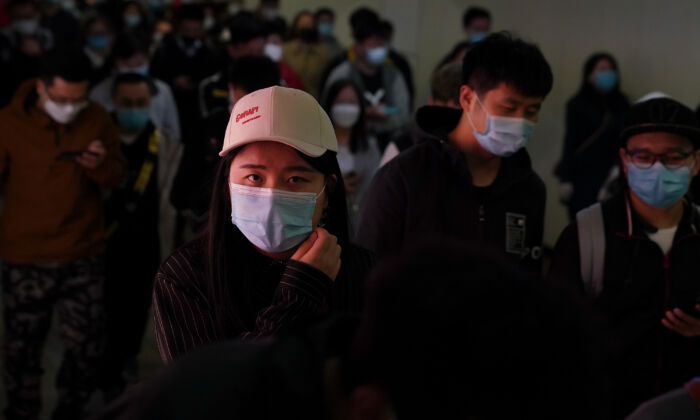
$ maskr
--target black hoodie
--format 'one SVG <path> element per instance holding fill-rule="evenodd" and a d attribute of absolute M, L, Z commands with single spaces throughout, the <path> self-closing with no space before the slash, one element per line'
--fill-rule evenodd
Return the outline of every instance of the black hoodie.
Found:
<path fill-rule="evenodd" d="M 439 235 L 455 236 L 468 241 L 477 241 L 496 253 L 504 254 L 508 260 L 537 273 L 541 270 L 541 253 L 546 193 L 544 183 L 532 169 L 528 153 L 524 149 L 503 160 L 498 176 L 491 186 L 484 188 L 474 187 L 463 152 L 447 141 L 447 135 L 458 125 L 462 111 L 440 107 L 423 107 L 417 113 L 417 123 L 430 137 L 410 148 L 382 167 L 376 175 L 366 197 L 357 232 L 357 241 L 374 252 L 381 258 L 398 251 L 407 244 L 426 236 Z"/>

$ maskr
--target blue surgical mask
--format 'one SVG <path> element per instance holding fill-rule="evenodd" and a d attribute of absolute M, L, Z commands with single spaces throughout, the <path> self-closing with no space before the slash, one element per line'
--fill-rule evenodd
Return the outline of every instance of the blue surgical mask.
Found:
<path fill-rule="evenodd" d="M 251 243 L 263 251 L 277 253 L 289 250 L 300 244 L 309 237 L 313 230 L 312 221 L 317 198 L 323 193 L 323 189 L 319 194 L 291 192 L 267 188 L 250 187 L 231 183 L 230 188 L 232 215 L 232 222 Z"/>
<path fill-rule="evenodd" d="M 367 59 L 369 63 L 375 66 L 379 66 L 379 65 L 383 64 L 387 57 L 389 51 L 387 47 L 375 47 L 367 50 Z"/>
<path fill-rule="evenodd" d="M 485 130 L 482 134 L 478 132 L 473 122 L 469 113 L 466 114 L 473 128 L 473 134 L 481 146 L 486 150 L 494 155 L 502 157 L 507 157 L 512 155 L 524 147 L 533 135 L 535 124 L 523 118 L 506 117 L 491 115 L 487 112 L 477 95 L 476 99 L 487 117 Z"/>
<path fill-rule="evenodd" d="M 137 27 L 141 22 L 141 16 L 132 14 L 131 14 L 124 16 L 124 21 L 128 27 Z"/>
<path fill-rule="evenodd" d="M 660 208 L 667 208 L 673 205 L 685 195 L 689 188 L 691 176 L 691 168 L 688 166 L 684 166 L 677 169 L 668 169 L 662 163 L 657 161 L 653 166 L 647 169 L 639 169 L 631 163 L 627 164 L 628 174 L 628 181 L 630 188 L 635 195 L 645 203 L 653 207 Z"/>
<path fill-rule="evenodd" d="M 103 51 L 109 44 L 110 38 L 105 35 L 89 35 L 86 41 L 87 45 L 91 50 L 96 51 Z"/>
<path fill-rule="evenodd" d="M 150 120 L 149 109 L 122 109 L 115 112 L 117 123 L 124 128 L 130 131 L 138 131 L 144 128 Z"/>
<path fill-rule="evenodd" d="M 139 74 L 143 76 L 148 76 L 149 71 L 149 67 L 147 63 L 143 65 L 138 67 L 119 67 L 118 70 L 119 73 L 135 73 Z"/>
<path fill-rule="evenodd" d="M 597 73 L 595 79 L 595 83 L 598 89 L 603 92 L 607 93 L 614 89 L 617 85 L 619 80 L 618 74 L 613 70 L 604 70 Z"/>
<path fill-rule="evenodd" d="M 333 23 L 325 22 L 323 23 L 319 23 L 318 28 L 318 32 L 321 37 L 329 37 L 333 35 L 334 27 Z"/>
<path fill-rule="evenodd" d="M 472 33 L 469 39 L 470 43 L 477 43 L 483 41 L 489 34 L 486 32 L 474 32 L 476 33 Z"/>

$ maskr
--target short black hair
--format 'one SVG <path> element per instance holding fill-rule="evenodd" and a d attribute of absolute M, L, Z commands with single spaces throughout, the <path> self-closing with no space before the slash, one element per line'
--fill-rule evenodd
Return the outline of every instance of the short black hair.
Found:
<path fill-rule="evenodd" d="M 114 79 L 111 86 L 111 96 L 114 97 L 119 86 L 126 84 L 136 84 L 145 83 L 147 86 L 151 95 L 153 95 L 156 93 L 155 86 L 150 78 L 141 74 L 137 73 L 119 73 Z"/>
<path fill-rule="evenodd" d="M 366 7 L 362 7 L 357 9 L 350 15 L 349 20 L 350 27 L 354 30 L 357 25 L 362 24 L 366 22 L 378 22 L 380 18 L 378 14 L 374 11 Z"/>
<path fill-rule="evenodd" d="M 177 21 L 180 22 L 184 20 L 203 21 L 205 17 L 203 8 L 200 4 L 190 3 L 181 6 L 176 12 Z"/>
<path fill-rule="evenodd" d="M 248 42 L 257 38 L 265 38 L 268 32 L 265 24 L 256 17 L 253 13 L 246 11 L 240 11 L 225 22 L 225 27 L 229 34 L 225 39 L 226 43 L 234 44 L 234 45 Z"/>
<path fill-rule="evenodd" d="M 132 34 L 124 33 L 116 39 L 112 48 L 112 56 L 116 59 L 127 59 L 137 54 L 149 55 L 149 47 L 147 42 L 143 42 L 143 39 Z"/>
<path fill-rule="evenodd" d="M 402 253 L 384 261 L 368 279 L 365 309 L 348 363 L 343 365 L 342 376 L 347 390 L 363 384 L 377 384 L 387 392 L 398 419 L 442 418 L 517 419 L 555 419 L 565 411 L 567 418 L 583 419 L 598 418 L 598 394 L 602 394 L 603 368 L 600 340 L 592 314 L 572 291 L 556 289 L 516 271 L 495 249 L 490 252 L 477 244 L 467 244 L 450 238 L 432 238 L 407 247 Z M 528 386 L 519 386 L 524 377 Z"/>
<path fill-rule="evenodd" d="M 317 22 L 319 18 L 324 15 L 328 15 L 329 16 L 333 19 L 335 19 L 335 12 L 331 9 L 327 7 L 320 7 L 314 14 L 315 19 Z"/>
<path fill-rule="evenodd" d="M 359 43 L 363 42 L 367 39 L 374 36 L 384 39 L 384 34 L 382 30 L 381 22 L 378 20 L 368 19 L 357 23 L 352 30 L 353 39 Z"/>
<path fill-rule="evenodd" d="M 285 20 L 281 17 L 277 17 L 273 19 L 265 22 L 265 25 L 267 36 L 275 34 L 280 36 L 283 40 L 287 32 L 287 24 Z"/>
<path fill-rule="evenodd" d="M 227 73 L 228 82 L 237 88 L 241 89 L 247 93 L 253 92 L 257 90 L 273 86 L 280 85 L 281 75 L 279 65 L 266 56 L 258 56 L 250 55 L 241 57 L 232 63 Z"/>
<path fill-rule="evenodd" d="M 86 82 L 90 80 L 92 76 L 92 66 L 89 59 L 82 50 L 75 48 L 66 48 L 62 49 L 56 49 L 48 52 L 40 59 L 40 77 L 47 85 L 51 85 L 56 77 L 63 79 L 69 82 L 75 83 Z"/>
<path fill-rule="evenodd" d="M 378 26 L 378 30 L 380 37 L 386 40 L 391 40 L 393 36 L 394 32 L 394 25 L 388 20 L 379 20 Z"/>
<path fill-rule="evenodd" d="M 489 11 L 483 8 L 479 7 L 470 7 L 463 13 L 462 20 L 462 24 L 464 28 L 468 27 L 474 20 L 481 18 L 485 18 L 491 21 L 491 15 Z"/>
<path fill-rule="evenodd" d="M 474 46 L 464 58 L 462 69 L 462 83 L 469 86 L 479 94 L 483 94 L 495 88 L 501 83 L 505 83 L 523 95 L 531 97 L 544 97 L 551 91 L 553 80 L 551 69 L 545 58 L 537 46 L 514 37 L 509 32 L 499 32 L 491 35 Z"/>

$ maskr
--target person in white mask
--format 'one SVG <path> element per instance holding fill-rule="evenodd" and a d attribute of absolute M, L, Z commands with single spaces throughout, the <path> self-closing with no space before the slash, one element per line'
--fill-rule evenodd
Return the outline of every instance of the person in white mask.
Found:
<path fill-rule="evenodd" d="M 365 126 L 364 104 L 359 87 L 352 80 L 346 79 L 338 81 L 329 88 L 329 93 L 324 106 L 331 118 L 339 145 L 338 160 L 345 183 L 350 221 L 351 225 L 351 232 L 355 227 L 358 215 L 363 202 L 364 196 L 379 165 L 380 155 L 376 139 L 367 132 Z"/>
<path fill-rule="evenodd" d="M 66 351 L 57 383 L 59 399 L 53 418 L 82 418 L 83 407 L 92 392 L 101 355 L 102 339 L 105 233 L 103 227 L 103 193 L 120 184 L 126 169 L 125 160 L 121 152 L 116 128 L 109 114 L 100 106 L 86 100 L 91 67 L 89 59 L 79 50 L 59 50 L 42 57 L 42 78 L 28 81 L 19 86 L 11 105 L 0 111 L 0 177 L 4 201 L 0 224 L 0 256 L 2 263 L 5 346 L 4 361 L 7 398 L 6 418 L 39 418 L 42 351 L 54 307 L 60 307 L 60 323 Z"/>
<path fill-rule="evenodd" d="M 227 127 L 213 188 L 208 225 L 200 237 L 185 245 L 168 258 L 157 274 L 154 289 L 156 337 L 162 359 L 168 363 L 197 347 L 237 337 L 252 338 L 293 331 L 306 325 L 311 321 L 333 314 L 352 314 L 361 311 L 362 284 L 373 263 L 371 253 L 350 243 L 343 179 L 336 157 L 338 145 L 330 119 L 313 97 L 302 91 L 280 87 L 271 87 L 253 92 L 236 101 Z"/>
<path fill-rule="evenodd" d="M 264 54 L 274 62 L 278 64 L 281 75 L 283 86 L 296 89 L 306 90 L 301 78 L 287 63 L 284 58 L 283 42 L 286 32 L 286 24 L 283 19 L 279 18 L 274 20 L 266 22 L 267 36 L 266 43 L 264 49 Z"/>
<path fill-rule="evenodd" d="M 420 109 L 416 117 L 417 124 L 427 134 L 426 139 L 398 156 L 380 169 L 365 199 L 366 205 L 361 213 L 358 229 L 358 242 L 377 253 L 379 257 L 398 251 L 407 243 L 423 235 L 437 232 L 467 240 L 475 240 L 524 270 L 537 274 L 541 269 L 541 249 L 544 221 L 545 185 L 533 169 L 525 146 L 532 136 L 542 102 L 551 89 L 553 80 L 550 67 L 538 47 L 504 33 L 492 35 L 474 47 L 464 58 L 458 109 L 428 106 Z"/>

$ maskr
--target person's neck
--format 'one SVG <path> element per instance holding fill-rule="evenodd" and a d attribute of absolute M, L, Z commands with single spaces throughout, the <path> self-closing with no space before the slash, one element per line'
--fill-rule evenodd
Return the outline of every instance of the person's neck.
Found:
<path fill-rule="evenodd" d="M 362 57 L 360 57 L 358 53 L 356 63 L 358 70 L 362 73 L 368 76 L 371 76 L 376 74 L 378 70 L 378 68 L 373 66 L 369 63 Z"/>
<path fill-rule="evenodd" d="M 448 140 L 463 152 L 472 178 L 473 185 L 477 187 L 487 187 L 493 184 L 498 175 L 501 165 L 502 158 L 496 156 L 483 149 L 474 136 L 472 125 L 465 119 L 464 113 L 456 128 L 448 134 Z"/>
<path fill-rule="evenodd" d="M 352 129 L 351 128 L 347 128 L 335 126 L 335 132 L 338 142 L 339 145 L 343 145 L 346 146 L 350 144 L 351 139 Z"/>
<path fill-rule="evenodd" d="M 631 204 L 638 215 L 648 223 L 658 229 L 666 229 L 678 226 L 683 216 L 684 208 L 683 199 L 679 200 L 674 204 L 667 208 L 659 208 L 651 206 L 645 203 L 634 194 L 634 192 L 630 191 L 630 198 Z"/>

